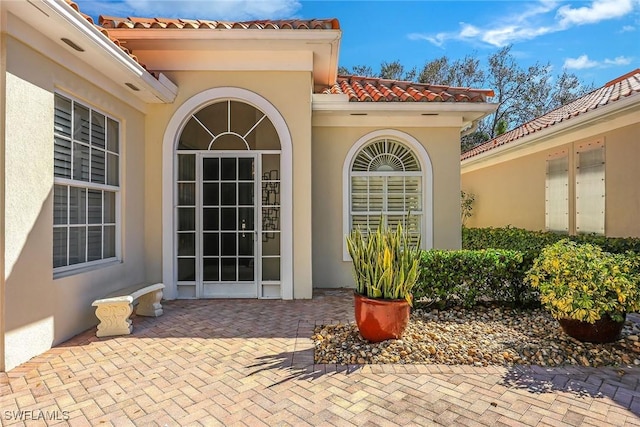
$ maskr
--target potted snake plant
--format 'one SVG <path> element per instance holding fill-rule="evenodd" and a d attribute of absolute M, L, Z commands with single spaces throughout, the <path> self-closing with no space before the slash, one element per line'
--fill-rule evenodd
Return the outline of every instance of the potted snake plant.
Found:
<path fill-rule="evenodd" d="M 412 244 L 409 237 L 400 224 L 393 230 L 385 226 L 382 217 L 377 230 L 369 230 L 365 235 L 358 229 L 354 229 L 346 238 L 348 251 L 353 261 L 353 270 L 356 287 L 354 294 L 354 303 L 356 323 L 363 338 L 371 342 L 376 342 L 400 338 L 408 323 L 412 301 L 412 290 L 419 277 L 420 253 L 420 242 Z"/>

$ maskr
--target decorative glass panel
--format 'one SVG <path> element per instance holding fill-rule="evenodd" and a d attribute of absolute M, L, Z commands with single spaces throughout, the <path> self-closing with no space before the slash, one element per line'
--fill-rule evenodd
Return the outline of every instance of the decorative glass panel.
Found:
<path fill-rule="evenodd" d="M 195 181 L 196 170 L 195 161 L 195 155 L 178 154 L 178 181 Z"/>
<path fill-rule="evenodd" d="M 195 230 L 195 208 L 178 208 L 178 231 L 190 231 Z"/>
<path fill-rule="evenodd" d="M 280 275 L 280 258 L 279 257 L 275 258 L 262 258 L 262 280 L 267 281 L 279 281 L 281 276 Z"/>
<path fill-rule="evenodd" d="M 178 256 L 195 256 L 195 233 L 178 233 Z"/>
<path fill-rule="evenodd" d="M 196 197 L 195 193 L 196 189 L 195 187 L 195 183 L 178 183 L 178 204 L 182 206 L 195 206 L 196 202 Z M 205 200 L 205 204 L 217 204 L 215 203 L 208 203 Z M 209 183 L 204 185 L 210 185 Z"/>

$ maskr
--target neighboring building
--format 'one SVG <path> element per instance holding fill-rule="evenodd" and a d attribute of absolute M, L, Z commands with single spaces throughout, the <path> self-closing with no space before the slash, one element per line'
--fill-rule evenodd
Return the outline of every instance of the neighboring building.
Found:
<path fill-rule="evenodd" d="M 509 225 L 532 230 L 547 230 L 569 234 L 590 233 L 619 237 L 640 237 L 640 224 L 637 219 L 640 209 L 640 139 L 640 69 L 636 69 L 567 105 L 550 112 L 473 149 L 461 155 L 462 189 L 475 195 L 473 215 L 466 224 L 471 227 L 500 227 Z"/>
<path fill-rule="evenodd" d="M 421 235 L 424 247 L 460 248 L 459 159 L 460 135 L 496 107 L 486 101 L 492 91 L 438 86 L 336 75 L 341 31 L 336 19 L 236 22 L 101 17 L 98 27 L 77 11 L 77 5 L 60 0 L 24 0 L 0 3 L 0 177 L 1 266 L 5 272 L 0 282 L 0 370 L 7 370 L 98 323 L 90 303 L 130 284 L 163 281 L 166 298 L 312 298 L 313 287 L 353 286 L 350 264 L 344 249 L 344 237 L 353 225 L 375 224 L 382 212 L 392 225 L 411 212 L 410 232 Z"/>

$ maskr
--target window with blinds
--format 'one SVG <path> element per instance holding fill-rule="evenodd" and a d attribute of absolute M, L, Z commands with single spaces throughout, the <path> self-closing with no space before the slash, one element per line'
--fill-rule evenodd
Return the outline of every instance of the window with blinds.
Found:
<path fill-rule="evenodd" d="M 53 265 L 57 272 L 81 264 L 116 258 L 117 210 L 119 187 L 119 122 L 76 101 L 56 93 L 54 103 L 54 198 Z"/>
<path fill-rule="evenodd" d="M 575 186 L 576 190 L 576 232 L 580 234 L 589 233 L 593 233 L 603 235 L 605 232 L 605 169 L 604 146 L 600 144 L 596 148 L 578 151 L 576 154 L 576 172 L 575 176 L 576 182 Z"/>
<path fill-rule="evenodd" d="M 566 152 L 557 157 L 548 159 L 546 166 L 545 205 L 545 210 L 546 230 L 564 233 L 569 233 L 569 183 L 568 156 Z"/>
<path fill-rule="evenodd" d="M 421 235 L 423 186 L 422 173 L 418 159 L 409 148 L 397 141 L 386 139 L 382 139 L 368 144 L 359 151 L 354 158 L 350 173 L 350 224 L 352 229 L 358 228 L 365 232 L 369 229 L 377 228 L 381 219 L 393 230 L 400 223 L 415 243 Z"/>

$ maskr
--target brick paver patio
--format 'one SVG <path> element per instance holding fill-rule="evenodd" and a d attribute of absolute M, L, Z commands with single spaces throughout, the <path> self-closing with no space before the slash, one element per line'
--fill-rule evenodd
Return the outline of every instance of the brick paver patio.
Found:
<path fill-rule="evenodd" d="M 158 318 L 135 318 L 133 335 L 98 340 L 92 329 L 0 376 L 0 417 L 2 425 L 157 425 L 161 426 L 188 425 L 328 425 L 342 426 L 357 425 L 466 425 L 470 426 L 533 425 L 595 425 L 640 425 L 640 369 L 587 368 L 493 367 L 487 368 L 435 365 L 376 365 L 354 366 L 313 365 L 313 346 L 309 338 L 314 325 L 334 320 L 352 320 L 352 299 L 347 291 L 318 290 L 312 301 L 230 300 L 169 301 L 164 304 L 165 314 Z"/>

